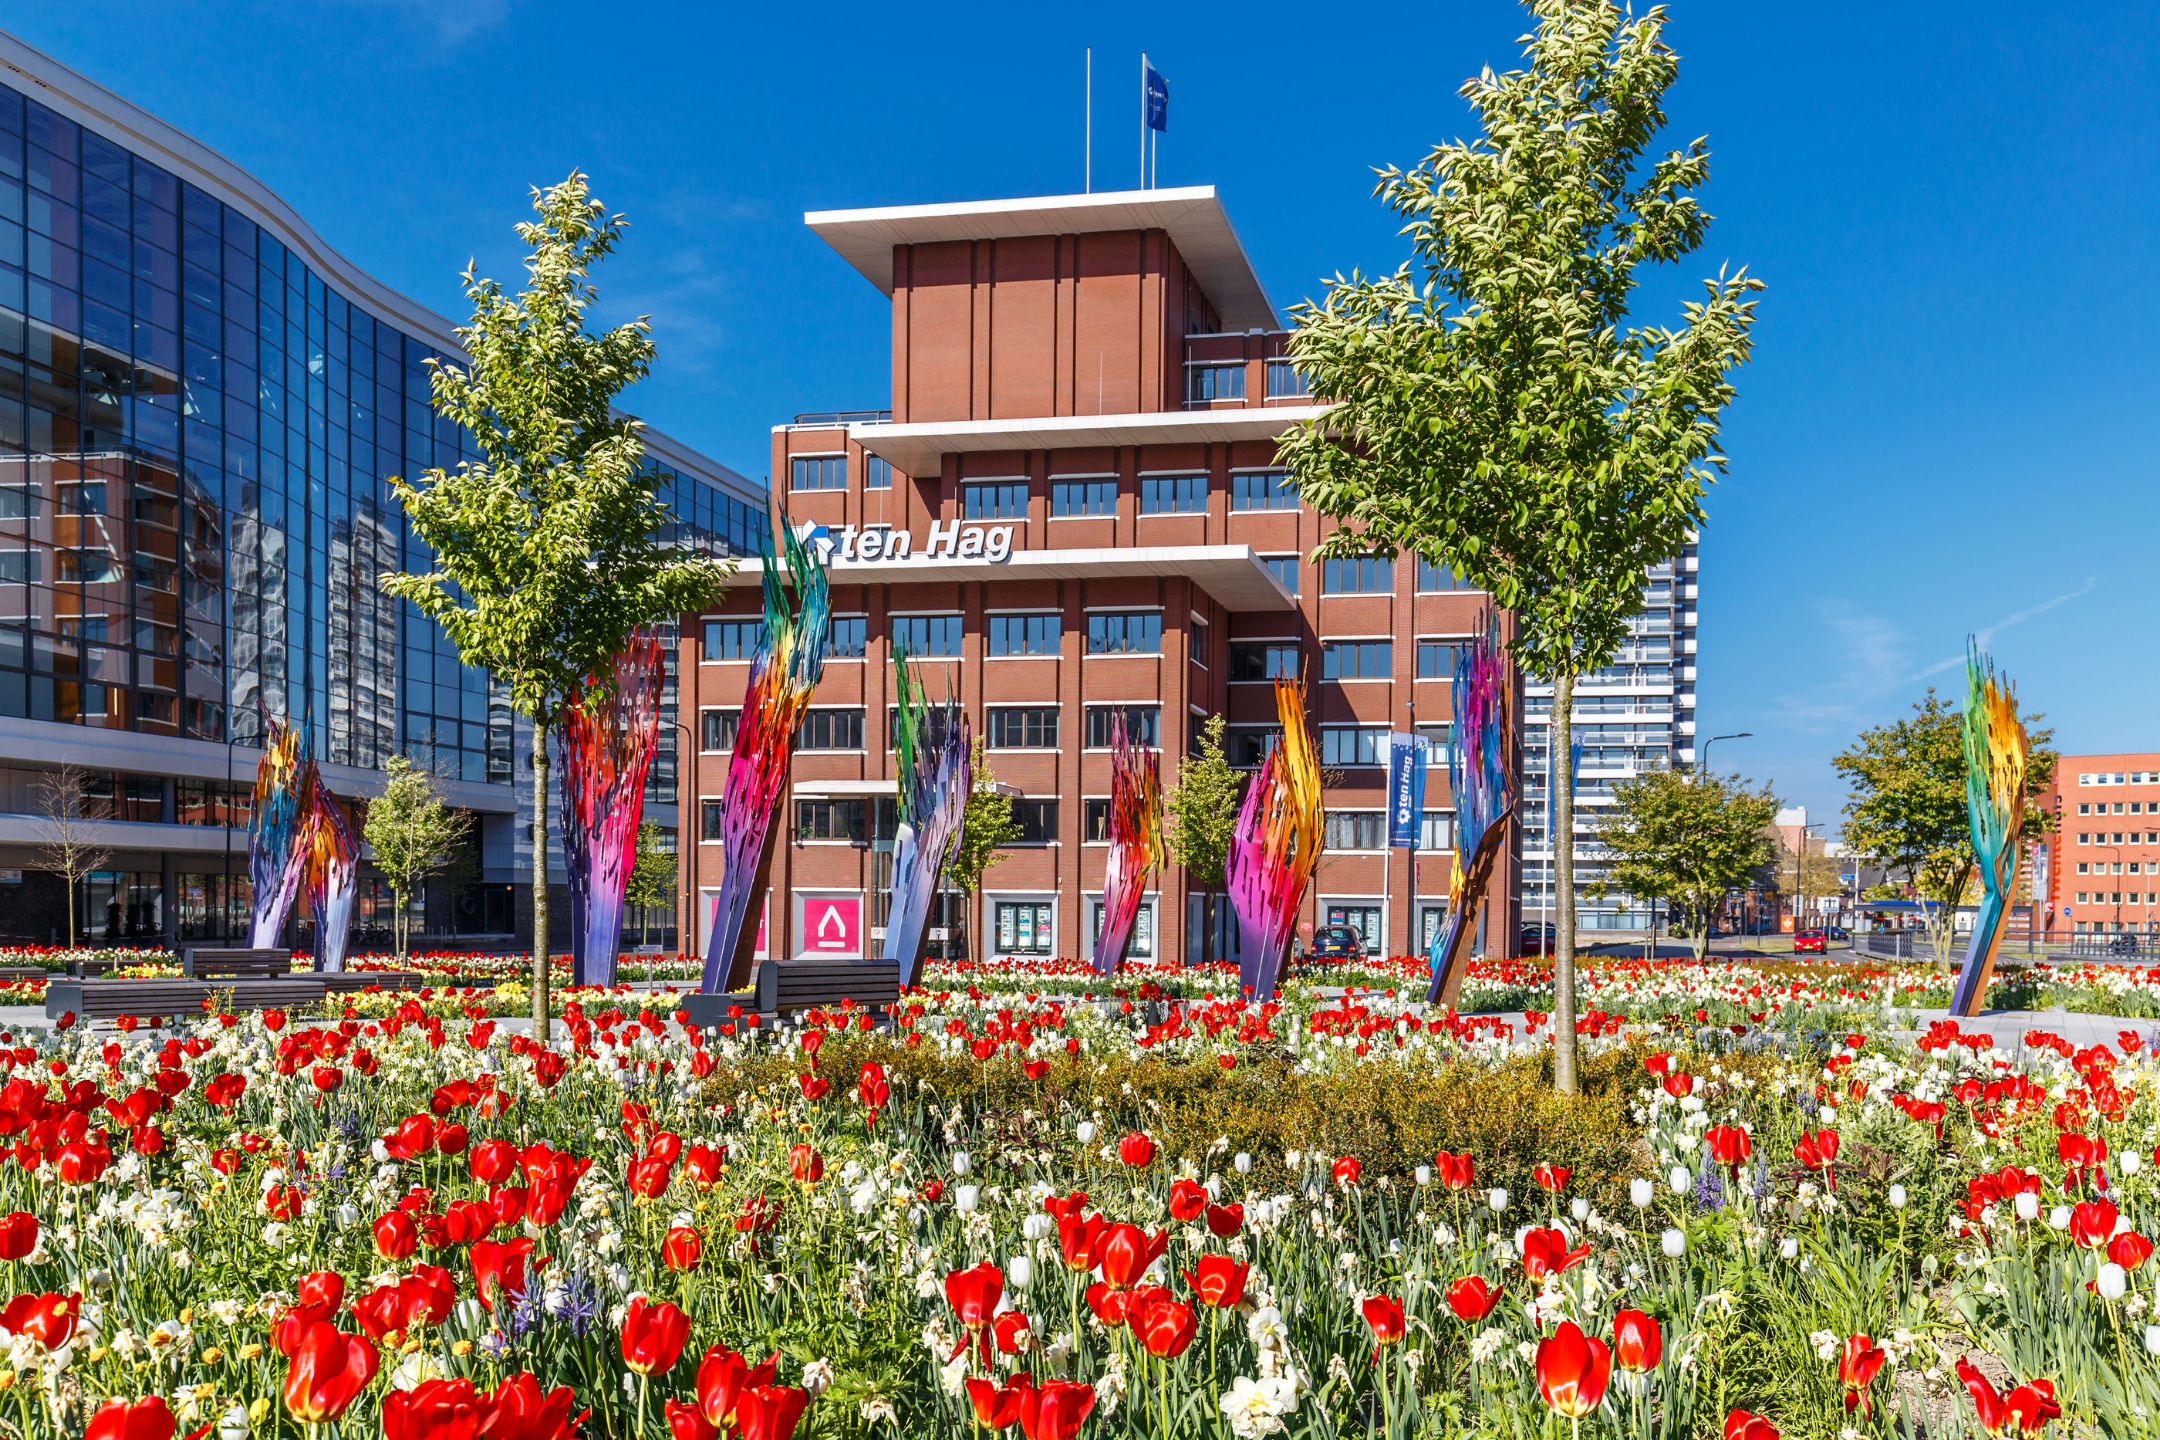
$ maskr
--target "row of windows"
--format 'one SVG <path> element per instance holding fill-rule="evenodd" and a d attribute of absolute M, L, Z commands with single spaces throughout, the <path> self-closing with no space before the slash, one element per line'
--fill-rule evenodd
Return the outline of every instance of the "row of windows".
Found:
<path fill-rule="evenodd" d="M 1187 370 L 1187 399 L 1193 404 L 1246 398 L 1246 367 L 1243 362 L 1193 363 Z M 1295 398 L 1311 394 L 1309 380 L 1290 359 L 1270 359 L 1265 362 L 1266 395 L 1270 398 Z"/>
<path fill-rule="evenodd" d="M 2080 773 L 2077 782 L 2080 786 L 2092 786 L 2160 784 L 2160 771 L 2152 772 L 2120 772 Z"/>
<path fill-rule="evenodd" d="M 1088 616 L 1088 654 L 1161 653 L 1162 621 L 1160 611 L 1096 612 Z M 992 656 L 1057 655 L 1062 637 L 1062 618 L 1056 613 L 989 616 L 988 630 L 989 652 Z M 893 616 L 893 639 L 912 657 L 960 657 L 965 618 L 958 614 Z M 709 661 L 753 659 L 763 634 L 762 619 L 711 620 L 704 623 L 704 658 Z M 833 618 L 828 658 L 864 658 L 867 646 L 867 618 L 860 615 Z"/>
<path fill-rule="evenodd" d="M 2139 844 L 2141 831 L 2124 832 L 2078 832 L 2076 843 L 2081 846 L 2092 845 L 2106 845 Z M 2143 844 L 2160 844 L 2160 831 L 2144 831 Z"/>
<path fill-rule="evenodd" d="M 2108 802 L 2080 803 L 2077 813 L 2081 815 L 2092 814 L 2102 815 L 2113 814 L 2120 815 L 2125 813 L 2134 815 L 2142 813 L 2160 815 L 2160 801 L 2149 802 L 2128 802 L 2126 811 L 2124 802 L 2114 802 L 2111 811 Z"/>
<path fill-rule="evenodd" d="M 1056 749 L 1060 742 L 1059 708 L 1052 706 L 989 707 L 985 713 L 986 745 L 994 749 Z M 808 710 L 797 731 L 796 747 L 805 750 L 861 750 L 864 746 L 864 709 L 841 707 Z M 1124 713 L 1128 734 L 1146 746 L 1159 746 L 1160 706 L 1087 706 L 1086 711 L 1086 743 L 1091 749 L 1110 746 L 1115 714 Z M 702 751 L 716 753 L 733 749 L 741 712 L 733 709 L 709 709 L 701 712 L 700 737 Z M 897 727 L 897 707 L 888 707 L 887 748 L 893 745 Z"/>
<path fill-rule="evenodd" d="M 794 837 L 797 841 L 842 841 L 865 845 L 872 843 L 871 826 L 876 823 L 875 841 L 890 843 L 897 833 L 897 810 L 891 798 L 800 799 L 795 802 Z M 1388 847 L 1385 811 L 1330 811 L 1324 817 L 1323 846 L 1329 850 L 1380 850 Z M 1047 845 L 1059 839 L 1059 801 L 1055 799 L 1022 799 L 1012 802 L 1018 833 L 1012 845 Z M 1453 848 L 1453 811 L 1427 810 L 1421 813 L 1418 849 L 1445 851 Z M 1102 843 L 1109 839 L 1111 800 L 1091 797 L 1082 801 L 1082 840 L 1087 843 Z M 722 840 L 722 803 L 709 801 L 702 804 L 702 834 L 706 841 Z"/>
<path fill-rule="evenodd" d="M 2076 904 L 2129 904 L 2160 905 L 2160 892 L 2134 892 L 2076 892 Z"/>
<path fill-rule="evenodd" d="M 837 490 L 847 488 L 847 457 L 843 455 L 793 456 L 790 463 L 790 488 L 797 490 Z M 864 484 L 866 489 L 891 489 L 893 471 L 889 462 L 877 456 L 865 455 Z"/>
<path fill-rule="evenodd" d="M 2080 875 L 2093 874 L 2160 874 L 2160 862 L 2143 862 L 2143 869 L 2138 861 L 2126 862 L 2117 861 L 2113 862 L 2077 862 L 2076 873 Z"/>

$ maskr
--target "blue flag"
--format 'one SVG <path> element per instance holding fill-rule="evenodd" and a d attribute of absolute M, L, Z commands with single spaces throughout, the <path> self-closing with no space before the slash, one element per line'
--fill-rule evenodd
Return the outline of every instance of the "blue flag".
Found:
<path fill-rule="evenodd" d="M 1166 132 L 1168 95 L 1167 84 L 1163 77 L 1143 58 L 1143 89 L 1146 127 L 1155 131 Z"/>
<path fill-rule="evenodd" d="M 1389 824 L 1389 847 L 1417 849 L 1419 844 L 1430 741 L 1426 737 L 1394 732 L 1390 737 Z"/>

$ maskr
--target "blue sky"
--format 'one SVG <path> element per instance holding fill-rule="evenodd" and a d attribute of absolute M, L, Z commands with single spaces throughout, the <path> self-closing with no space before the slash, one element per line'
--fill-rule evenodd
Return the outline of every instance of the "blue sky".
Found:
<path fill-rule="evenodd" d="M 494 0 L 344 0 L 136 5 L 74 0 L 10 16 L 15 33 L 208 143 L 266 181 L 358 265 L 446 315 L 463 313 L 455 274 L 474 255 L 485 273 L 514 278 L 526 187 L 581 168 L 634 225 L 625 255 L 600 274 L 610 319 L 649 311 L 661 346 L 658 370 L 633 399 L 650 422 L 757 478 L 766 473 L 768 427 L 798 411 L 886 404 L 890 365 L 883 298 L 799 224 L 803 210 L 1066 192 L 1082 184 L 1082 47 L 1096 47 L 1096 184 L 1121 189 L 1136 177 L 1137 53 L 1147 49 L 1172 86 L 1161 184 L 1216 183 L 1277 306 L 1317 293 L 1320 276 L 1401 259 L 1391 219 L 1369 199 L 1371 164 L 1410 163 L 1469 123 L 1455 87 L 1483 64 L 1514 64 L 1522 11 L 1496 0 L 1316 11 L 1312 6 L 935 7 L 911 35 L 888 34 L 891 6 L 574 6 Z M 1768 282 L 1756 349 L 1724 436 L 1733 471 L 1712 493 L 1703 547 L 1700 687 L 1702 732 L 1754 731 L 1717 754 L 1823 818 L 1843 804 L 1829 756 L 1934 685 L 1957 687 L 1964 636 L 1977 631 L 2071 753 L 2160 748 L 2148 613 L 2155 512 L 2156 195 L 2160 194 L 2160 29 L 2153 4 L 1766 6 L 1683 0 L 1670 8 L 1683 77 L 1670 98 L 1673 143 L 1707 133 L 1715 156 L 1708 246 L 1644 295 L 1641 318 L 1659 320 L 1721 263 L 1746 264 Z"/>

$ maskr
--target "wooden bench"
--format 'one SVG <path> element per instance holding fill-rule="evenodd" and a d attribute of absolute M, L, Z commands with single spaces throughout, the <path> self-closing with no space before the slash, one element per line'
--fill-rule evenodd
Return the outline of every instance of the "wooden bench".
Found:
<path fill-rule="evenodd" d="M 55 973 L 38 966 L 0 966 L 0 985 L 9 985 L 48 980 Z"/>
<path fill-rule="evenodd" d="M 202 980 L 123 980 L 56 976 L 46 987 L 45 1006 L 46 1019 L 53 1020 L 72 1012 L 83 1025 L 127 1015 L 146 1020 L 154 1016 L 192 1018 L 204 1014 L 204 1000 L 213 1000 L 217 1008 L 230 1011 L 277 1009 L 306 1010 L 321 1006 L 328 992 L 322 976 L 294 976 L 288 979 L 217 982 Z"/>
<path fill-rule="evenodd" d="M 680 997 L 681 1007 L 690 1015 L 689 1023 L 710 1028 L 729 1021 L 728 1010 L 738 1006 L 743 1015 L 757 1014 L 762 1025 L 810 1009 L 838 1009 L 844 999 L 860 1010 L 877 1011 L 897 1003 L 899 996 L 899 963 L 878 961 L 766 961 L 757 965 L 754 990 L 734 993 L 689 993 Z"/>
<path fill-rule="evenodd" d="M 419 990 L 439 986 L 440 982 L 424 973 L 412 971 L 347 971 L 320 974 L 313 977 L 323 982 L 331 994 L 359 993 L 375 988 L 385 991 Z"/>
<path fill-rule="evenodd" d="M 291 952 L 281 948 L 248 949 L 240 948 L 183 948 L 180 952 L 180 964 L 183 977 L 194 979 L 282 979 L 292 974 Z"/>

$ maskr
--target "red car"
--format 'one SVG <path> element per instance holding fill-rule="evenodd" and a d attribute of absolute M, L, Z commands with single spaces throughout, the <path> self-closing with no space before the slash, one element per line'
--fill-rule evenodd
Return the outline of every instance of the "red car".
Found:
<path fill-rule="evenodd" d="M 1796 932 L 1793 943 L 1794 953 L 1827 953 L 1827 932 L 1819 928 L 1812 928 Z"/>

